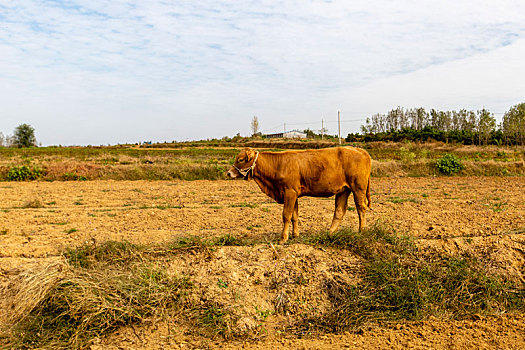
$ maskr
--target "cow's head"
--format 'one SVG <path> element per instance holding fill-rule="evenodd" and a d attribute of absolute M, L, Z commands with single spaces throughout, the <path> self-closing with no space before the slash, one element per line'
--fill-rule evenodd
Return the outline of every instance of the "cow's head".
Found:
<path fill-rule="evenodd" d="M 253 167 L 255 166 L 258 154 L 259 153 L 250 148 L 245 148 L 236 156 L 235 161 L 233 165 L 227 173 L 227 176 L 234 179 L 237 178 L 243 178 L 249 181 L 253 176 Z"/>

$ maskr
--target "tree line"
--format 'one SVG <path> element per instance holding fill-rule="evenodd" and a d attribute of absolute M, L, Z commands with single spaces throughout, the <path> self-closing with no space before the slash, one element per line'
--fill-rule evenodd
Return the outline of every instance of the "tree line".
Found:
<path fill-rule="evenodd" d="M 426 141 L 430 139 L 437 141 L 481 145 L 493 144 L 498 145 L 525 145 L 525 103 L 521 103 L 510 108 L 504 115 L 501 123 L 497 124 L 494 115 L 486 109 L 475 111 L 463 109 L 458 111 L 441 111 L 434 109 L 427 111 L 423 108 L 406 109 L 399 107 L 393 109 L 386 114 L 376 114 L 366 119 L 366 123 L 361 126 L 361 133 L 348 134 L 346 141 L 351 142 L 362 141 L 366 142 L 375 141 Z"/>

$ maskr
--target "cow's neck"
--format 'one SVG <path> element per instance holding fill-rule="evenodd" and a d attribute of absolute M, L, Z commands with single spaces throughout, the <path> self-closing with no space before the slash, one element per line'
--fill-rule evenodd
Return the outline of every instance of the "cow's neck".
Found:
<path fill-rule="evenodd" d="M 259 156 L 256 167 L 253 170 L 253 179 L 264 193 L 275 200 L 280 203 L 282 200 L 281 196 L 276 186 L 276 177 L 275 168 L 276 164 L 273 164 L 270 154 L 260 153 Z"/>

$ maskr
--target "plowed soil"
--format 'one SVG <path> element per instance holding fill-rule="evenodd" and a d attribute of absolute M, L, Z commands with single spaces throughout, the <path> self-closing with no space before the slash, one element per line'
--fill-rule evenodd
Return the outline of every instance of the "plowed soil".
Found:
<path fill-rule="evenodd" d="M 445 322 L 437 319 L 416 323 L 401 323 L 391 327 L 371 326 L 356 333 L 297 338 L 279 331 L 291 320 L 273 313 L 276 307 L 289 308 L 294 314 L 322 312 L 327 305 L 325 296 L 319 290 L 319 276 L 328 275 L 354 282 L 359 280 L 359 260 L 338 250 L 322 249 L 295 243 L 278 246 L 282 207 L 264 195 L 253 182 L 239 181 L 91 181 L 87 182 L 44 182 L 0 183 L 0 282 L 5 283 L 9 276 L 33 264 L 42 264 L 57 258 L 63 249 L 94 241 L 125 240 L 137 243 L 158 243 L 180 236 L 194 235 L 211 237 L 229 234 L 238 237 L 258 238 L 265 243 L 247 247 L 224 247 L 217 250 L 211 262 L 198 255 L 181 257 L 170 268 L 172 273 L 187 275 L 200 287 L 203 294 L 195 297 L 217 300 L 226 305 L 235 305 L 240 321 L 235 325 L 240 329 L 261 330 L 260 340 L 246 343 L 204 337 L 161 321 L 122 329 L 118 333 L 97 341 L 92 349 L 121 348 L 272 348 L 440 349 L 520 349 L 525 348 L 525 319 L 524 315 L 479 316 L 471 320 Z M 471 251 L 484 257 L 491 267 L 522 280 L 525 272 L 525 179 L 521 177 L 441 177 L 437 178 L 374 178 L 372 182 L 372 211 L 367 212 L 368 226 L 380 220 L 415 237 L 418 245 L 447 253 Z M 299 203 L 300 233 L 306 235 L 329 229 L 334 208 L 334 199 L 300 198 Z M 277 291 L 268 292 L 269 283 L 280 283 L 286 287 L 286 300 L 276 304 Z M 352 203 L 342 225 L 357 228 L 357 216 Z"/>

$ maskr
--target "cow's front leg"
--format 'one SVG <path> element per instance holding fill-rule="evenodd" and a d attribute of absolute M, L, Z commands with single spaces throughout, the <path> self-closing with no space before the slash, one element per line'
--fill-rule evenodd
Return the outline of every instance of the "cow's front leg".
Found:
<path fill-rule="evenodd" d="M 294 191 L 286 191 L 284 195 L 283 216 L 283 228 L 282 235 L 281 239 L 279 243 L 284 244 L 288 239 L 291 219 L 293 215 L 296 201 L 298 197 Z"/>
<path fill-rule="evenodd" d="M 294 238 L 299 237 L 298 222 L 298 199 L 296 199 L 293 213 L 292 218 L 293 234 L 292 232 Z"/>

